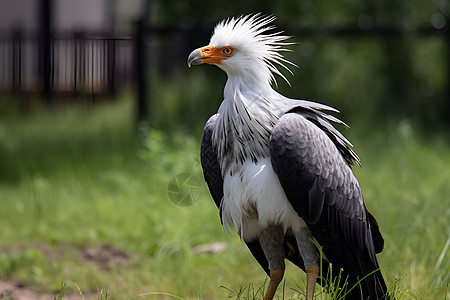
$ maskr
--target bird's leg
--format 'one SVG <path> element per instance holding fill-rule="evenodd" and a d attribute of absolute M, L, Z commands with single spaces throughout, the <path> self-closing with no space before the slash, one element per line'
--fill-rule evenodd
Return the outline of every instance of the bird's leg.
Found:
<path fill-rule="evenodd" d="M 306 300 L 313 300 L 314 293 L 315 289 L 315 286 L 319 271 L 319 266 L 317 265 L 313 265 L 315 266 L 305 266 L 305 268 L 307 279 L 307 281 Z"/>
<path fill-rule="evenodd" d="M 270 269 L 270 278 L 267 290 L 264 296 L 264 300 L 272 300 L 274 296 L 279 284 L 283 278 L 285 270 L 284 266 L 274 270 Z"/>
<path fill-rule="evenodd" d="M 264 296 L 264 300 L 272 300 L 279 284 L 283 278 L 285 269 L 283 244 L 284 238 L 284 232 L 280 226 L 270 226 L 265 229 L 258 235 L 258 239 L 260 243 L 266 258 L 269 262 L 270 278 L 268 288 Z"/>
<path fill-rule="evenodd" d="M 312 300 L 314 296 L 314 290 L 319 271 L 318 261 L 319 257 L 318 250 L 312 241 L 313 237 L 309 229 L 306 226 L 295 233 L 295 235 L 300 253 L 305 265 L 305 269 L 307 277 L 307 281 L 306 300 Z"/>

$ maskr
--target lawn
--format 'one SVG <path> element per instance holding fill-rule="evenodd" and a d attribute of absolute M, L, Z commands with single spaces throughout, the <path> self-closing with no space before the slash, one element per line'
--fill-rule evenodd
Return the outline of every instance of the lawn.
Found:
<path fill-rule="evenodd" d="M 0 119 L 0 276 L 3 284 L 15 286 L 19 292 L 56 296 L 63 282 L 67 283 L 65 299 L 81 299 L 76 284 L 88 299 L 97 299 L 98 290 L 108 291 L 111 299 L 168 299 L 170 294 L 186 299 L 214 299 L 231 298 L 250 299 L 258 295 L 266 279 L 265 275 L 238 238 L 231 234 L 229 238 L 220 226 L 217 211 L 203 182 L 198 152 L 201 132 L 188 133 L 180 131 L 165 133 L 149 128 L 145 123 L 135 127 L 131 101 L 117 101 L 110 104 L 65 108 L 36 112 L 31 115 Z M 396 289 L 397 299 L 450 299 L 450 262 L 448 249 L 450 241 L 450 147 L 448 138 L 438 134 L 421 134 L 411 121 L 404 119 L 389 125 L 389 130 L 375 129 L 364 123 L 356 124 L 344 133 L 351 139 L 363 163 L 363 169 L 355 168 L 369 209 L 377 217 L 386 241 L 385 251 L 378 256 L 390 288 Z M 304 274 L 289 264 L 283 290 L 278 294 L 281 299 L 301 299 L 305 284 Z M 183 178 L 184 174 L 190 175 L 192 185 L 197 188 L 189 202 L 173 204 L 174 180 Z"/>

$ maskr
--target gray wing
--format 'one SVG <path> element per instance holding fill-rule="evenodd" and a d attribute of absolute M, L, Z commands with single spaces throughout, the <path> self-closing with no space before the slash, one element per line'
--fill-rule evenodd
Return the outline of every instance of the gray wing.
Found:
<path fill-rule="evenodd" d="M 333 126 L 316 111 L 298 109 L 297 111 L 285 114 L 273 129 L 270 141 L 270 148 L 271 160 L 274 170 L 278 176 L 288 199 L 297 213 L 305 220 L 314 236 L 322 246 L 325 255 L 331 263 L 343 269 L 348 278 L 350 287 L 365 276 L 379 268 L 375 253 L 383 248 L 383 240 L 373 217 L 367 212 L 358 182 L 351 169 L 350 164 L 358 158 L 350 149 L 346 142 Z M 379 298 L 386 293 L 386 287 L 381 274 L 379 270 L 361 282 L 361 288 L 364 295 L 373 298 Z"/>
<path fill-rule="evenodd" d="M 203 134 L 201 144 L 201 163 L 205 181 L 206 181 L 212 197 L 217 207 L 221 210 L 221 203 L 223 196 L 223 180 L 216 152 L 212 144 L 212 134 L 218 115 L 216 114 L 211 117 L 206 123 Z M 304 269 L 304 263 L 299 253 L 298 246 L 294 238 L 288 236 L 285 241 L 284 248 L 286 258 L 299 267 Z M 268 262 L 258 240 L 246 242 L 246 244 L 252 254 L 267 274 L 269 275 Z M 324 260 L 322 264 L 326 266 L 334 267 Z M 338 268 L 332 272 L 337 275 L 339 271 Z"/>
<path fill-rule="evenodd" d="M 219 163 L 217 158 L 217 154 L 212 144 L 212 133 L 218 116 L 219 115 L 215 114 L 208 120 L 205 126 L 202 138 L 201 145 L 200 153 L 201 163 L 205 180 L 207 184 L 214 201 L 217 207 L 219 208 L 223 197 L 223 180 L 221 172 Z"/>

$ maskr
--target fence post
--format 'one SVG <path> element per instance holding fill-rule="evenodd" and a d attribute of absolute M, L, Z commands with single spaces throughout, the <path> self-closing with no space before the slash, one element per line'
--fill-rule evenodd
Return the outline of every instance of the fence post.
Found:
<path fill-rule="evenodd" d="M 450 79 L 450 19 L 449 14 L 445 14 L 446 25 L 444 30 L 446 38 L 447 46 L 447 80 L 446 99 L 447 99 L 446 104 L 445 110 L 447 116 L 450 115 L 450 85 L 448 82 Z M 449 125 L 450 123 L 448 117 L 446 119 L 448 123 Z M 448 11 L 450 11 L 450 7 L 448 7 Z"/>
<path fill-rule="evenodd" d="M 42 98 L 46 104 L 50 105 L 52 104 L 50 83 L 51 69 L 51 15 L 52 17 L 51 10 L 52 6 L 51 4 L 51 0 L 41 0 L 40 23 L 40 59 L 41 69 L 42 91 Z"/>
<path fill-rule="evenodd" d="M 136 22 L 136 46 L 135 44 L 136 57 L 135 61 L 137 88 L 138 93 L 137 98 L 137 121 L 139 122 L 148 120 L 148 105 L 147 101 L 148 91 L 147 68 L 147 52 L 145 40 L 145 23 L 143 19 L 141 19 Z"/>

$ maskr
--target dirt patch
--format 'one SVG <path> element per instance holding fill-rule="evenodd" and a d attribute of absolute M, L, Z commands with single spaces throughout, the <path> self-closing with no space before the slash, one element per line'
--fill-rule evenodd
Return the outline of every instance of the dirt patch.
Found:
<path fill-rule="evenodd" d="M 33 249 L 39 251 L 49 260 L 64 260 L 65 257 L 69 256 L 73 257 L 79 255 L 82 261 L 94 264 L 100 271 L 109 272 L 113 267 L 122 266 L 126 264 L 131 260 L 130 255 L 110 245 L 94 246 L 85 247 L 80 249 L 67 245 L 52 245 L 40 242 L 35 243 L 21 244 L 10 246 L 0 247 L 0 254 L 24 253 L 28 249 Z M 39 291 L 25 282 L 12 278 L 2 282 L 0 280 L 0 300 L 52 300 L 59 294 L 59 290 L 52 293 Z M 80 294 L 72 289 L 70 293 L 68 292 L 64 295 L 63 300 L 81 300 L 82 298 Z M 98 293 L 93 291 L 83 291 L 84 299 L 98 299 Z"/>
<path fill-rule="evenodd" d="M 19 244 L 0 247 L 0 254 L 9 254 L 13 253 L 17 254 L 22 253 L 30 249 L 36 250 L 40 252 L 47 258 L 50 260 L 56 260 L 60 259 L 66 255 L 77 255 L 78 249 L 72 246 L 64 245 L 61 244 L 57 245 L 52 245 L 48 243 L 40 242 L 31 242 L 29 243 Z"/>
<path fill-rule="evenodd" d="M 216 243 L 207 244 L 203 244 L 195 247 L 191 250 L 194 255 L 207 254 L 214 254 L 219 253 L 223 251 L 227 248 L 227 244 L 222 242 L 214 242 Z"/>
<path fill-rule="evenodd" d="M 112 266 L 120 266 L 126 264 L 130 259 L 129 255 L 122 251 L 109 245 L 104 245 L 99 247 L 97 246 L 93 246 L 82 248 L 80 252 L 81 257 L 87 261 L 94 263 L 97 267 L 101 270 L 109 271 Z"/>
<path fill-rule="evenodd" d="M 60 292 L 48 293 L 44 293 L 28 288 L 23 282 L 16 280 L 10 280 L 8 281 L 0 282 L 0 299 L 5 300 L 51 300 L 55 298 Z M 64 295 L 63 300 L 80 300 L 81 297 L 79 293 L 68 293 Z M 92 292 L 88 293 L 83 293 L 85 299 L 97 299 L 97 294 Z"/>
<path fill-rule="evenodd" d="M 5 253 L 9 254 L 12 253 L 22 253 L 29 249 L 39 250 L 48 260 L 59 260 L 68 255 L 70 256 L 79 255 L 83 260 L 95 264 L 101 271 L 110 271 L 112 266 L 122 266 L 130 261 L 130 255 L 123 251 L 110 245 L 90 246 L 79 249 L 79 250 L 72 246 L 64 245 L 58 245 L 52 246 L 48 244 L 40 242 L 34 242 L 27 244 L 16 244 L 18 245 L 0 247 L 0 254 Z"/>

